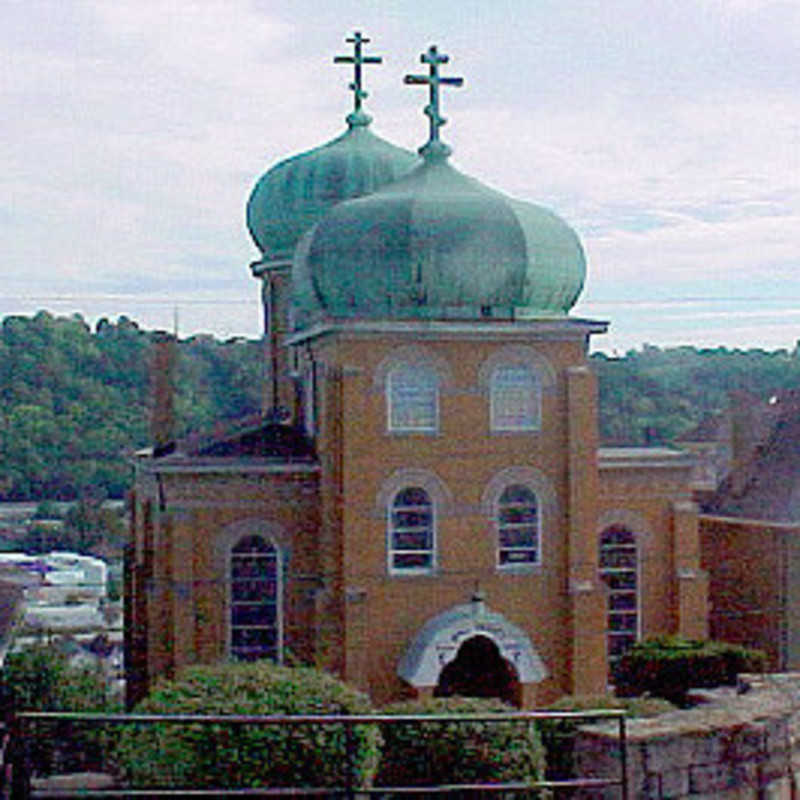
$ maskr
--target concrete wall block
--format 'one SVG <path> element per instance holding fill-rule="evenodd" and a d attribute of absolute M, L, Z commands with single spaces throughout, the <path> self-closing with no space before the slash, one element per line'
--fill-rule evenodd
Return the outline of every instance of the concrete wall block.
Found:
<path fill-rule="evenodd" d="M 727 747 L 726 758 L 734 762 L 759 761 L 763 757 L 767 741 L 767 732 L 765 723 L 758 721 L 754 721 L 729 730 Z"/>
<path fill-rule="evenodd" d="M 672 766 L 648 773 L 645 788 L 649 793 L 644 796 L 660 797 L 664 799 L 671 798 L 680 798 L 687 797 L 689 793 L 689 769 L 685 766 Z M 657 785 L 660 789 L 660 794 L 654 794 Z"/>
<path fill-rule="evenodd" d="M 719 796 L 723 792 L 729 791 L 737 786 L 737 776 L 734 764 L 722 762 L 708 762 L 692 765 L 688 768 L 689 784 L 689 796 L 700 795 Z"/>
<path fill-rule="evenodd" d="M 697 755 L 698 741 L 703 746 L 707 745 L 706 737 L 699 739 L 695 736 L 685 736 L 677 732 L 673 734 L 661 735 L 649 740 L 647 747 L 647 766 L 649 771 L 664 773 L 679 768 L 687 770 L 690 765 L 702 762 Z"/>

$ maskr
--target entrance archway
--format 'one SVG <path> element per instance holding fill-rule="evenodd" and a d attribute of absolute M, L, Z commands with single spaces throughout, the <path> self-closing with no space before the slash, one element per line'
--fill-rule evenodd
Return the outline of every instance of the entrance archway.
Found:
<path fill-rule="evenodd" d="M 519 679 L 516 670 L 501 654 L 495 642 L 487 636 L 476 635 L 463 642 L 459 648 L 456 657 L 442 669 L 437 686 L 434 691 L 434 696 L 443 697 L 456 695 L 470 697 L 497 698 L 516 706 L 520 705 L 521 695 Z"/>

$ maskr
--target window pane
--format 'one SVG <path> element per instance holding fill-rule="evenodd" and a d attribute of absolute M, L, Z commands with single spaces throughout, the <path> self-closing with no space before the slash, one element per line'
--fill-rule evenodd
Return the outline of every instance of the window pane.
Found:
<path fill-rule="evenodd" d="M 254 535 L 244 537 L 233 547 L 230 564 L 230 601 L 231 653 L 235 658 L 249 660 L 260 658 L 278 658 L 278 607 L 279 583 L 277 549 L 268 540 L 261 536 Z"/>
<path fill-rule="evenodd" d="M 430 526 L 431 518 L 431 512 L 428 510 L 420 511 L 402 511 L 393 513 L 393 525 L 397 528 L 402 528 L 417 527 L 421 526 L 426 527 Z"/>
<path fill-rule="evenodd" d="M 432 562 L 431 554 L 427 552 L 420 552 L 416 553 L 397 553 L 394 555 L 393 564 L 396 569 L 426 569 L 430 567 Z"/>
<path fill-rule="evenodd" d="M 245 601 L 250 602 L 265 599 L 271 600 L 275 598 L 277 593 L 277 582 L 272 578 L 271 580 L 234 580 L 232 584 L 232 597 L 234 601 Z"/>
<path fill-rule="evenodd" d="M 535 563 L 537 560 L 537 549 L 523 549 L 521 550 L 501 550 L 500 555 L 500 561 L 501 565 L 526 564 Z"/>
<path fill-rule="evenodd" d="M 537 528 L 530 526 L 512 528 L 504 527 L 500 529 L 500 535 L 501 547 L 505 548 L 509 547 L 530 546 L 536 543 Z"/>
<path fill-rule="evenodd" d="M 508 365 L 496 368 L 492 374 L 490 387 L 491 427 L 495 430 L 531 430 L 539 427 L 539 392 L 537 379 L 534 373 L 529 367 L 522 365 Z"/>
<path fill-rule="evenodd" d="M 426 491 L 419 487 L 410 487 L 399 491 L 395 498 L 394 507 L 409 506 L 428 506 L 432 503 Z"/>
<path fill-rule="evenodd" d="M 538 505 L 536 495 L 529 487 L 522 485 L 513 485 L 506 488 L 500 496 L 497 513 L 498 527 L 498 565 L 528 564 L 539 563 L 538 548 L 539 528 Z"/>
<path fill-rule="evenodd" d="M 433 566 L 434 539 L 434 523 L 433 506 L 427 492 L 420 487 L 408 487 L 396 493 L 389 516 L 389 563 L 392 570 L 427 570 Z"/>
<path fill-rule="evenodd" d="M 424 529 L 420 531 L 396 531 L 394 538 L 394 550 L 426 550 L 430 548 L 430 533 L 428 529 Z"/>
<path fill-rule="evenodd" d="M 609 668 L 612 673 L 615 665 L 619 659 L 638 638 L 639 617 L 638 610 L 638 558 L 634 533 L 624 527 L 614 525 L 603 531 L 600 544 L 600 573 L 608 588 L 607 647 L 609 659 Z"/>
<path fill-rule="evenodd" d="M 438 382 L 434 372 L 422 366 L 409 367 L 403 366 L 395 369 L 388 375 L 390 416 L 389 424 L 390 430 L 435 430 L 437 426 Z"/>

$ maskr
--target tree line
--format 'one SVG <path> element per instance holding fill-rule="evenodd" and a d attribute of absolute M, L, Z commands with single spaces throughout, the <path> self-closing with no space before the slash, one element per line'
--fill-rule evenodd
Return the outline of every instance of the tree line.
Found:
<path fill-rule="evenodd" d="M 42 310 L 33 317 L 7 316 L 0 327 L 0 500 L 26 500 L 122 497 L 130 482 L 129 456 L 137 449 L 148 445 L 151 393 L 149 365 L 154 335 L 123 315 L 115 322 L 102 318 L 93 329 L 78 315 L 58 318 Z M 598 375 L 600 436 L 605 445 L 667 444 L 700 422 L 704 415 L 726 410 L 732 390 L 747 391 L 763 399 L 773 392 L 800 386 L 800 352 L 793 350 L 661 348 L 646 345 L 617 358 L 597 353 L 590 359 Z M 179 340 L 175 404 L 178 435 L 212 431 L 221 422 L 259 413 L 264 359 L 260 342 L 238 338 L 225 341 L 204 335 Z"/>
<path fill-rule="evenodd" d="M 84 497 L 122 497 L 131 480 L 129 458 L 136 449 L 149 445 L 150 389 L 150 358 L 155 334 L 141 329 L 135 322 L 122 315 L 115 323 L 102 318 L 92 330 L 81 316 L 57 317 L 43 311 L 32 317 L 7 316 L 0 327 L 0 500 L 74 499 Z M 192 430 L 206 430 L 213 424 L 259 411 L 262 361 L 260 343 L 239 338 L 221 342 L 204 334 L 179 341 L 175 405 L 178 436 Z"/>

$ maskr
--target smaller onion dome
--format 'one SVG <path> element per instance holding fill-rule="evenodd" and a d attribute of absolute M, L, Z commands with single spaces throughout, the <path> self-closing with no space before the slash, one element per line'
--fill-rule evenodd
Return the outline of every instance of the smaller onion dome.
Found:
<path fill-rule="evenodd" d="M 367 194 L 405 174 L 419 161 L 413 153 L 396 146 L 373 134 L 368 127 L 368 116 L 349 122 L 348 130 L 328 143 L 279 163 L 262 176 L 256 184 L 247 203 L 247 226 L 257 246 L 267 260 L 289 260 L 301 235 L 338 202 Z"/>
<path fill-rule="evenodd" d="M 262 176 L 254 187 L 247 205 L 247 225 L 256 244 L 263 254 L 265 262 L 290 260 L 300 237 L 333 206 L 340 201 L 365 195 L 407 173 L 419 161 L 412 153 L 396 146 L 371 133 L 368 128 L 372 118 L 362 110 L 362 101 L 368 96 L 362 85 L 362 65 L 382 63 L 380 57 L 363 55 L 363 46 L 370 41 L 357 31 L 347 42 L 353 44 L 353 55 L 334 57 L 334 62 L 354 65 L 354 80 L 348 85 L 354 96 L 354 110 L 347 116 L 348 130 L 328 143 L 279 163 Z"/>

